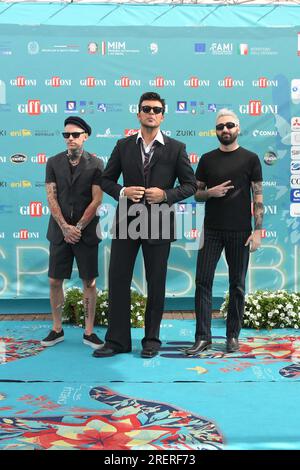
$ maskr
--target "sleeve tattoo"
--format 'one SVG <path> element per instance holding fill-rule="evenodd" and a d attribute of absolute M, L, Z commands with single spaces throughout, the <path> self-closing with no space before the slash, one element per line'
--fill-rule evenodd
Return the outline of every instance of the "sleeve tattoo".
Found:
<path fill-rule="evenodd" d="M 253 197 L 253 205 L 254 225 L 254 229 L 257 230 L 263 229 L 262 228 L 264 209 L 262 191 L 262 182 L 251 182 Z"/>

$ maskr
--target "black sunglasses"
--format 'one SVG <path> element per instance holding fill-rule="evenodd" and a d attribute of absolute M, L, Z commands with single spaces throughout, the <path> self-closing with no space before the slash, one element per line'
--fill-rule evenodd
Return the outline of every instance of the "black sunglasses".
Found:
<path fill-rule="evenodd" d="M 237 127 L 237 124 L 232 122 L 229 122 L 225 123 L 221 123 L 216 125 L 216 130 L 221 131 L 226 127 L 228 129 L 234 129 L 232 128 Z"/>
<path fill-rule="evenodd" d="M 152 109 L 154 113 L 155 114 L 159 114 L 163 112 L 163 107 L 155 106 L 153 107 L 145 105 L 146 106 L 141 106 L 141 110 L 145 113 L 150 113 Z"/>
<path fill-rule="evenodd" d="M 81 134 L 87 133 L 84 131 L 80 132 L 62 132 L 63 137 L 66 139 L 67 139 L 71 136 L 75 139 L 79 138 Z"/>

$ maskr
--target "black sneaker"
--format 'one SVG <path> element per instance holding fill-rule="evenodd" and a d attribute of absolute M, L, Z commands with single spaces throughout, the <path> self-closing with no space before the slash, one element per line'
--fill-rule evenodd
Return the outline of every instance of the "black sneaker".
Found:
<path fill-rule="evenodd" d="M 51 346 L 53 346 L 58 343 L 64 341 L 64 332 L 62 329 L 60 333 L 55 332 L 57 331 L 51 330 L 47 337 L 45 338 L 41 341 L 41 345 L 46 347 Z"/>
<path fill-rule="evenodd" d="M 100 347 L 100 346 L 105 343 L 94 333 L 93 333 L 89 335 L 84 334 L 83 337 L 83 343 L 90 346 L 94 349 L 96 349 Z"/>

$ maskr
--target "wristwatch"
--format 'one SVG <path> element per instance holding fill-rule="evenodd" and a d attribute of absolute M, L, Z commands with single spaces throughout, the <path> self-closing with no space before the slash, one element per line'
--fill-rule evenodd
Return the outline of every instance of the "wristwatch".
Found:
<path fill-rule="evenodd" d="M 76 224 L 76 228 L 80 230 L 84 229 L 83 228 L 83 224 L 79 222 Z"/>

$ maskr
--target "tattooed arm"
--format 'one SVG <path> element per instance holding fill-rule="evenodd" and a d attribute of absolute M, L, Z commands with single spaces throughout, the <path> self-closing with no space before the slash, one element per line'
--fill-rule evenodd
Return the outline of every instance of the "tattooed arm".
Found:
<path fill-rule="evenodd" d="M 59 226 L 63 233 L 65 241 L 68 243 L 74 244 L 79 241 L 81 235 L 80 230 L 73 226 L 68 224 L 65 220 L 62 213 L 61 209 L 58 203 L 57 194 L 57 188 L 56 183 L 52 182 L 53 183 L 46 183 L 47 200 L 51 214 Z"/>
<path fill-rule="evenodd" d="M 197 181 L 197 191 L 194 197 L 197 202 L 206 202 L 209 198 L 213 197 L 217 198 L 224 197 L 227 193 L 228 190 L 234 188 L 234 186 L 229 184 L 232 182 L 229 180 L 221 184 L 208 189 L 206 189 L 206 183 L 201 181 Z"/>
<path fill-rule="evenodd" d="M 253 199 L 253 204 L 254 226 L 254 230 L 248 239 L 245 245 L 247 246 L 250 242 L 250 251 L 253 252 L 259 248 L 261 244 L 261 233 L 264 211 L 263 201 L 262 186 L 262 182 L 251 182 L 252 193 Z"/>
<path fill-rule="evenodd" d="M 101 204 L 103 195 L 103 191 L 101 190 L 100 186 L 96 185 L 92 185 L 92 201 L 86 209 L 83 215 L 77 224 L 78 228 L 82 230 L 89 224 L 94 217 L 96 213 L 97 209 Z"/>

